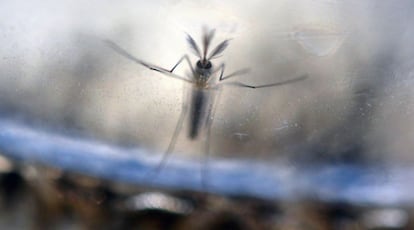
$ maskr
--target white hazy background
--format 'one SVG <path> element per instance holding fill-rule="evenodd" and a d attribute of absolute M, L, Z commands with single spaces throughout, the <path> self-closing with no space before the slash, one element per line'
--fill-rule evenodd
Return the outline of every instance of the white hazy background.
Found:
<path fill-rule="evenodd" d="M 0 6 L 0 115 L 33 121 L 48 127 L 61 127 L 65 129 L 81 131 L 84 135 L 123 145 L 143 147 L 159 153 L 166 149 L 181 110 L 183 83 L 149 70 L 122 57 L 106 46 L 101 40 L 110 39 L 140 59 L 168 68 L 172 67 L 182 55 L 189 52 L 185 39 L 186 33 L 190 34 L 199 42 L 203 25 L 216 29 L 215 44 L 230 37 L 232 42 L 220 59 L 214 60 L 214 65 L 224 62 L 228 73 L 244 68 L 250 68 L 251 72 L 238 78 L 242 82 L 254 85 L 282 81 L 305 74 L 309 76 L 307 80 L 284 86 L 259 90 L 228 88 L 224 89 L 212 128 L 211 150 L 215 156 L 264 158 L 287 157 L 298 160 L 382 160 L 388 162 L 409 162 L 413 160 L 414 110 L 414 42 L 414 2 L 410 0 L 382 1 L 331 0 L 225 1 L 156 0 L 152 1 L 12 1 L 2 0 Z M 186 139 L 185 126 L 177 145 L 177 152 L 201 154 Z M 176 73 L 186 74 L 189 68 L 184 64 Z"/>

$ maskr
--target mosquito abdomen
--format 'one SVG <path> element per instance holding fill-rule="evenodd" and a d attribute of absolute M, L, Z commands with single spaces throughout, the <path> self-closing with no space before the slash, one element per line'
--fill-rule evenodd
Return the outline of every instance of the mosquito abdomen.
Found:
<path fill-rule="evenodd" d="M 203 90 L 197 89 L 193 89 L 192 91 L 191 98 L 190 111 L 189 118 L 190 116 L 189 123 L 189 138 L 191 139 L 195 139 L 198 137 L 201 127 L 202 129 L 203 124 L 206 124 L 205 120 L 208 116 L 208 104 L 209 106 L 208 100 L 208 96 Z"/>

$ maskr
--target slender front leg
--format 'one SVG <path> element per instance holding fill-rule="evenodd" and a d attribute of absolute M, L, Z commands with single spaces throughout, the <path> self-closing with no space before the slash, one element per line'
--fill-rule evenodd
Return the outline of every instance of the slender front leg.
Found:
<path fill-rule="evenodd" d="M 182 60 L 186 59 L 193 73 L 194 73 L 194 71 L 190 61 L 188 55 L 184 55 L 174 66 L 171 70 L 166 69 L 162 67 L 148 63 L 135 57 L 119 46 L 115 43 L 109 40 L 104 40 L 105 43 L 116 52 L 124 57 L 133 61 L 151 70 L 153 70 L 161 73 L 167 76 L 182 80 L 189 83 L 193 83 L 193 81 L 192 80 L 185 77 L 183 77 L 173 73 L 174 69 L 182 62 Z"/>
<path fill-rule="evenodd" d="M 187 62 L 190 68 L 193 75 L 195 74 L 195 72 L 188 55 L 186 54 L 182 56 L 179 60 L 173 67 L 169 72 L 172 73 L 179 64 L 185 59 Z"/>

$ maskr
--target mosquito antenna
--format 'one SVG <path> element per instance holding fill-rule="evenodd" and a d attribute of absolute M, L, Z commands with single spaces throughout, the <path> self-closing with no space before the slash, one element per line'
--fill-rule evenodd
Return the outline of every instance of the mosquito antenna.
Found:
<path fill-rule="evenodd" d="M 187 41 L 189 44 L 191 48 L 191 49 L 195 55 L 197 55 L 200 59 L 202 58 L 200 49 L 199 48 L 193 38 L 188 34 L 187 35 Z"/>
<path fill-rule="evenodd" d="M 211 30 L 209 31 L 204 31 L 203 38 L 203 61 L 206 61 L 207 53 L 210 43 L 214 36 L 215 30 Z"/>
<path fill-rule="evenodd" d="M 216 46 L 214 50 L 210 53 L 210 56 L 206 59 L 209 60 L 220 54 L 225 50 L 229 43 L 229 40 L 224 40 L 224 41 L 220 43 L 220 44 Z"/>

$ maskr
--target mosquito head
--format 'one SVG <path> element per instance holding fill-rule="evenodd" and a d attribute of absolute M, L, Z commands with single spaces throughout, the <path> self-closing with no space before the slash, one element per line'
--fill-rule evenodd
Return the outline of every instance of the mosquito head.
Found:
<path fill-rule="evenodd" d="M 195 70 L 198 75 L 200 75 L 200 77 L 208 78 L 211 75 L 212 71 L 212 65 L 210 61 L 206 60 L 201 60 L 197 61 Z M 205 80 L 207 80 L 206 78 Z"/>
<path fill-rule="evenodd" d="M 214 36 L 215 30 L 209 30 L 205 29 L 203 32 L 201 47 L 201 50 L 192 37 L 187 34 L 187 41 L 189 44 L 192 51 L 199 59 L 196 64 L 195 69 L 195 73 L 197 74 L 196 78 L 202 82 L 207 82 L 211 75 L 213 71 L 211 60 L 220 56 L 221 53 L 225 50 L 228 45 L 229 40 L 225 40 L 217 45 L 215 48 L 210 51 L 209 50 L 212 40 Z"/>

